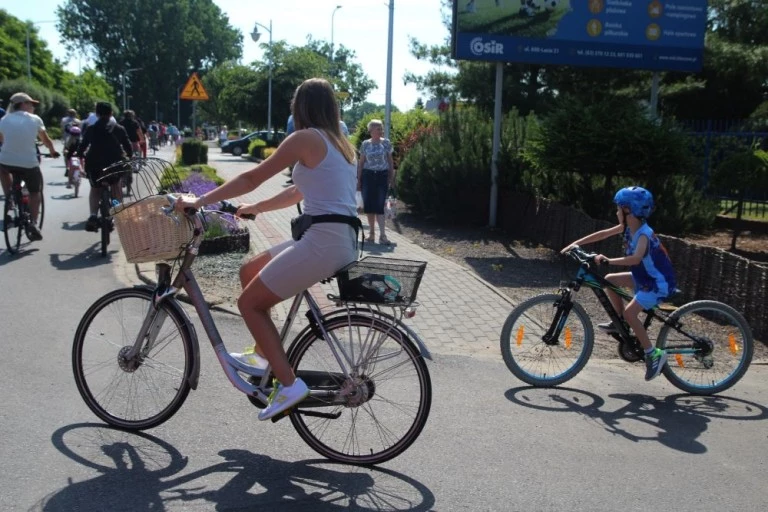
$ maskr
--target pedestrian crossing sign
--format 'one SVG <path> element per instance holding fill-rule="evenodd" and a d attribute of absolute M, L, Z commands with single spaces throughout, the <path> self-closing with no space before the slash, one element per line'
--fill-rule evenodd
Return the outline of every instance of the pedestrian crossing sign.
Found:
<path fill-rule="evenodd" d="M 208 95 L 199 77 L 195 71 L 189 78 L 180 94 L 180 99 L 191 100 L 209 100 Z"/>

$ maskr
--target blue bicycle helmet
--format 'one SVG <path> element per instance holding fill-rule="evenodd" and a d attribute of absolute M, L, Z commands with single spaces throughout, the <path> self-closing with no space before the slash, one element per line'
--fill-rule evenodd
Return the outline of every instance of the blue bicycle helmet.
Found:
<path fill-rule="evenodd" d="M 630 212 L 636 217 L 641 218 L 647 218 L 651 213 L 654 207 L 654 202 L 652 194 L 647 189 L 637 186 L 623 188 L 617 192 L 614 198 L 614 202 L 620 206 L 629 208 Z"/>

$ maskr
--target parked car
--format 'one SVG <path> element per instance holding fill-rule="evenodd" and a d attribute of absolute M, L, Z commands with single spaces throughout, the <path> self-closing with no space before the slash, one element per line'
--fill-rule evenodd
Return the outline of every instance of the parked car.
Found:
<path fill-rule="evenodd" d="M 230 140 L 225 142 L 221 145 L 221 149 L 222 153 L 230 153 L 235 156 L 239 156 L 247 152 L 249 146 L 254 139 L 258 138 L 266 142 L 267 147 L 276 147 L 285 139 L 286 135 L 283 131 L 269 131 L 263 130 L 251 133 L 239 139 Z"/>

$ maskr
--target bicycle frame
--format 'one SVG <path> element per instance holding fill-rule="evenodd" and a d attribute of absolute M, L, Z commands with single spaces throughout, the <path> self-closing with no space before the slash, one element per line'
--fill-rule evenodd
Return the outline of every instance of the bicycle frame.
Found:
<path fill-rule="evenodd" d="M 158 306 L 165 300 L 176 300 L 175 296 L 181 288 L 185 291 L 195 309 L 222 368 L 229 381 L 238 390 L 267 404 L 271 381 L 270 366 L 263 370 L 251 367 L 230 356 L 191 268 L 202 240 L 203 229 L 201 214 L 197 213 L 186 216 L 194 222 L 194 236 L 185 249 L 179 270 L 171 283 L 171 266 L 166 263 L 157 263 L 156 268 L 158 284 L 153 297 L 153 307 L 149 310 L 132 348 L 125 356 L 129 361 L 142 351 L 151 350 L 165 318 Z M 354 363 L 338 341 L 325 330 L 323 322 L 344 314 L 350 319 L 356 312 L 367 311 L 372 318 L 386 319 L 395 333 L 401 328 L 418 346 L 422 354 L 428 353 L 422 340 L 396 317 L 369 308 L 353 307 L 341 307 L 325 315 L 307 289 L 294 298 L 280 333 L 281 342 L 284 346 L 302 303 L 306 303 L 309 310 L 307 314 L 310 324 L 303 331 L 311 329 L 327 342 L 340 369 L 339 381 L 350 378 L 350 370 Z M 322 390 L 312 389 L 308 398 L 302 403 L 301 407 L 326 407 L 335 403 L 339 391 L 332 389 Z M 196 335 L 192 328 L 195 350 L 190 386 L 193 390 L 197 388 L 200 369 L 200 353 Z M 379 347 L 373 341 L 366 351 L 373 352 Z M 253 384 L 250 378 L 245 379 L 241 373 L 258 380 L 258 384 Z M 182 309 L 178 308 L 190 326 L 191 322 Z M 148 344 L 142 349 L 144 339 Z"/>
<path fill-rule="evenodd" d="M 629 331 L 610 301 L 605 291 L 606 287 L 614 292 L 627 302 L 632 300 L 633 296 L 623 289 L 614 285 L 591 269 L 588 262 L 578 257 L 580 266 L 574 279 L 565 287 L 561 289 L 564 299 L 567 295 L 567 311 L 559 313 L 561 318 L 556 317 L 552 326 L 545 336 L 549 336 L 555 344 L 559 338 L 560 331 L 565 323 L 571 302 L 570 296 L 572 292 L 577 292 L 584 284 L 591 289 L 618 331 L 611 334 L 617 341 L 627 343 L 636 343 L 636 339 Z M 646 316 L 643 322 L 643 328 L 648 329 L 654 319 L 658 320 L 674 329 L 692 341 L 694 345 L 680 346 L 668 346 L 664 349 L 671 354 L 693 354 L 698 352 L 702 349 L 701 344 L 706 343 L 683 330 L 681 324 L 670 320 L 669 316 L 659 312 L 659 306 L 649 309 L 642 309 Z"/>

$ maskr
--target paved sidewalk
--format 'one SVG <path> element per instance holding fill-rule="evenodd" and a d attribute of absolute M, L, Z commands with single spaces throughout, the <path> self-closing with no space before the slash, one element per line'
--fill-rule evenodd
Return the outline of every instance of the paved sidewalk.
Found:
<path fill-rule="evenodd" d="M 511 300 L 489 283 L 481 279 L 469 269 L 425 250 L 392 230 L 387 230 L 392 246 L 365 243 L 364 254 L 423 261 L 428 262 L 426 272 L 420 286 L 417 299 L 420 304 L 416 316 L 406 322 L 422 337 L 432 353 L 466 355 L 478 357 L 499 357 L 499 337 L 503 323 L 513 306 Z M 296 209 L 289 208 L 260 215 L 255 221 L 246 223 L 251 231 L 251 243 L 256 251 L 262 251 L 277 243 L 290 238 L 290 218 L 296 215 Z M 214 146 L 209 153 L 209 164 L 216 168 L 220 176 L 227 180 L 255 165 L 243 159 L 222 154 Z M 245 202 L 253 202 L 270 197 L 286 187 L 287 176 L 281 172 L 256 190 L 239 199 Z M 146 283 L 154 279 L 154 264 L 131 265 L 126 263 L 126 267 L 118 272 L 129 282 L 136 282 L 134 275 Z M 336 292 L 333 285 L 315 285 L 312 290 L 313 296 L 322 303 L 327 303 L 326 294 Z M 285 301 L 276 309 L 277 321 L 283 319 L 289 302 Z"/>

